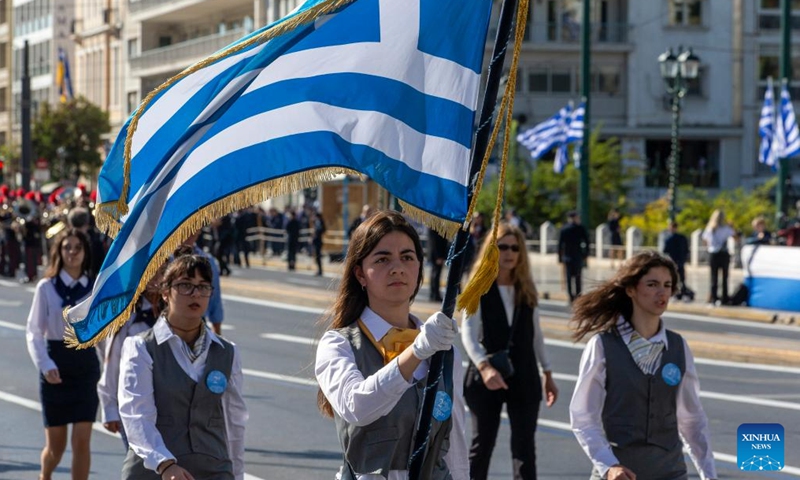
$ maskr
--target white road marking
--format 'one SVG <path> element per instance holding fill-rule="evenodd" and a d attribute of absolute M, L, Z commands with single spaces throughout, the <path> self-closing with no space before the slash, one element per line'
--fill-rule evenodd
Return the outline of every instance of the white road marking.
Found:
<path fill-rule="evenodd" d="M 0 307 L 18 307 L 22 306 L 22 301 L 5 300 L 1 299 L 0 300 Z"/>
<path fill-rule="evenodd" d="M 246 297 L 231 295 L 223 295 L 222 299 L 242 303 L 280 309 L 320 315 L 326 311 L 325 309 L 312 307 L 306 307 L 290 304 L 257 299 Z"/>
<path fill-rule="evenodd" d="M 4 321 L 0 320 L 0 327 L 3 327 L 19 331 L 26 331 L 26 326 L 11 322 Z"/>
<path fill-rule="evenodd" d="M 281 334 L 275 334 L 265 333 L 260 335 L 261 338 L 269 339 L 288 342 L 293 343 L 297 343 L 307 345 L 313 345 L 317 342 L 313 339 L 289 335 Z"/>
<path fill-rule="evenodd" d="M 287 283 L 302 285 L 307 286 L 312 286 L 316 287 L 319 286 L 319 282 L 318 282 L 314 280 L 310 280 L 288 277 L 290 278 L 285 278 L 283 281 Z"/>
<path fill-rule="evenodd" d="M 0 400 L 27 408 L 32 410 L 41 412 L 42 408 L 39 402 L 31 400 L 9 393 L 0 391 Z M 96 431 L 121 440 L 121 436 L 117 433 L 112 433 L 105 429 L 101 422 L 94 422 L 92 429 Z M 247 480 L 264 480 L 259 477 L 245 473 L 244 478 Z"/>

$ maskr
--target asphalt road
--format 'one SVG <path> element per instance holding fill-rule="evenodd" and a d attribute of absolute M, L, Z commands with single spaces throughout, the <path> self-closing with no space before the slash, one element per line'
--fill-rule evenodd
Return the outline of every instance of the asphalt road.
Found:
<path fill-rule="evenodd" d="M 342 460 L 332 421 L 322 418 L 316 410 L 316 387 L 313 381 L 314 338 L 319 336 L 320 307 L 330 295 L 330 279 L 253 269 L 248 271 L 235 270 L 235 282 L 225 286 L 226 335 L 240 347 L 245 369 L 245 396 L 250 412 L 246 448 L 247 477 L 254 479 L 330 479 Z M 697 358 L 704 405 L 710 420 L 713 444 L 720 478 L 800 478 L 800 368 L 727 361 L 722 354 Z M 0 479 L 35 479 L 38 471 L 39 454 L 44 438 L 38 404 L 37 375 L 25 349 L 24 326 L 32 295 L 32 286 L 0 281 L 0 421 Z M 568 408 L 582 347 L 557 337 L 568 316 L 565 306 L 549 302 L 542 305 L 550 356 L 562 394 L 554 408 L 542 408 L 537 436 L 539 479 L 586 479 L 591 465 L 568 429 Z M 743 473 L 736 468 L 736 430 L 741 423 L 781 423 L 785 428 L 786 462 L 789 466 L 780 473 Z M 690 316 L 668 318 L 672 329 L 701 339 L 719 337 L 747 338 L 742 347 L 755 343 L 800 345 L 800 329 L 717 319 L 712 322 Z M 91 479 L 117 478 L 123 457 L 122 442 L 99 429 L 92 435 L 93 461 Z M 511 479 L 508 425 L 503 423 L 490 471 L 493 479 Z M 290 289 L 309 298 L 258 294 L 258 286 Z M 55 478 L 69 478 L 69 447 Z M 414 309 L 422 312 L 436 307 L 421 301 Z M 738 344 L 725 341 L 718 349 L 729 349 Z"/>

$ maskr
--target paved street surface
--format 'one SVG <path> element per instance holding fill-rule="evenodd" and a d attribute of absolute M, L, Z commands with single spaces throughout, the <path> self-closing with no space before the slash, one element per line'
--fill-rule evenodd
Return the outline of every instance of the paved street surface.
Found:
<path fill-rule="evenodd" d="M 245 369 L 245 397 L 250 411 L 246 457 L 248 478 L 271 480 L 294 479 L 330 479 L 342 460 L 332 421 L 320 417 L 316 408 L 316 387 L 313 380 L 314 339 L 322 333 L 317 323 L 325 306 L 329 305 L 335 280 L 332 276 L 319 278 L 304 270 L 294 273 L 254 267 L 250 270 L 234 269 L 234 275 L 222 279 L 226 316 L 224 334 L 240 347 Z M 800 327 L 743 319 L 748 315 L 722 310 L 670 312 L 666 317 L 669 326 L 687 337 L 696 354 L 702 386 L 702 400 L 710 420 L 713 444 L 720 478 L 744 478 L 787 479 L 800 476 Z M 0 281 L 0 420 L 0 479 L 35 479 L 44 438 L 38 403 L 37 375 L 25 348 L 24 326 L 33 292 L 32 286 Z M 555 407 L 542 409 L 537 437 L 539 479 L 587 479 L 590 465 L 568 428 L 568 405 L 575 382 L 582 345 L 574 345 L 569 339 L 569 310 L 563 300 L 547 300 L 542 303 L 543 324 L 556 379 L 562 393 Z M 741 423 L 780 423 L 786 428 L 786 461 L 789 466 L 780 473 L 751 474 L 736 470 L 736 430 Z M 99 426 L 93 437 L 92 479 L 118 478 L 123 455 L 121 440 L 104 433 Z M 492 479 L 510 479 L 509 429 L 506 422 L 501 428 L 491 470 Z M 419 300 L 411 310 L 425 317 L 438 306 Z M 55 478 L 69 479 L 69 447 Z M 554 280 L 541 273 L 536 273 L 541 291 Z M 422 289 L 418 298 L 427 299 L 428 290 Z M 326 265 L 330 273 L 336 266 Z"/>

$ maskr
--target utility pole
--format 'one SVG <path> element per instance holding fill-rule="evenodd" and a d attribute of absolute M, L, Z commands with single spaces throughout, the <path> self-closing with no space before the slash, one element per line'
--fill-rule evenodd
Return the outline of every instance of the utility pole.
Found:
<path fill-rule="evenodd" d="M 21 132 L 22 136 L 21 155 L 21 164 L 22 186 L 26 191 L 30 189 L 32 150 L 31 127 L 31 84 L 29 70 L 29 45 L 27 40 L 25 40 L 23 54 L 23 72 L 21 80 L 22 85 L 21 106 Z"/>
<path fill-rule="evenodd" d="M 591 98 L 591 46 L 590 42 L 591 32 L 591 24 L 590 20 L 591 6 L 591 0 L 583 0 L 583 14 L 581 30 L 581 53 L 582 57 L 581 78 L 581 84 L 582 96 L 585 100 L 584 127 L 583 140 L 581 144 L 581 151 L 579 177 L 579 212 L 582 224 L 587 228 L 589 228 L 589 165 L 590 161 L 589 154 L 589 145 L 591 118 L 590 114 Z"/>
<path fill-rule="evenodd" d="M 791 85 L 791 0 L 781 0 L 781 44 L 780 75 L 783 80 L 787 82 L 787 90 Z M 776 198 L 777 220 L 787 213 L 786 206 L 786 185 L 789 180 L 788 172 L 789 168 L 788 162 L 786 158 L 780 158 L 778 161 L 778 180 L 776 188 Z M 781 117 L 779 112 L 777 121 L 781 121 Z M 776 102 L 780 106 L 780 96 Z"/>

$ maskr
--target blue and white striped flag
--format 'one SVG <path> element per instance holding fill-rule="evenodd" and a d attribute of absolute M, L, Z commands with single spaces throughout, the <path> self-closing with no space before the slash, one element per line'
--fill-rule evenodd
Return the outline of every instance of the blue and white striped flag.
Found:
<path fill-rule="evenodd" d="M 74 336 L 69 343 L 85 346 L 95 344 L 126 321 L 135 302 L 149 280 L 179 242 L 220 215 L 256 203 L 268 197 L 314 184 L 344 170 L 364 173 L 419 212 L 458 225 L 466 219 L 471 147 L 484 50 L 492 0 L 308 0 L 289 16 L 250 35 L 163 85 L 125 124 L 99 177 L 99 212 L 110 230 L 119 229 L 89 299 L 70 310 L 67 317 Z M 123 161 L 127 131 L 133 130 L 129 165 Z"/>
<path fill-rule="evenodd" d="M 764 102 L 761 111 L 761 115 L 759 123 L 759 134 L 761 141 L 759 152 L 759 162 L 776 168 L 776 158 L 774 154 L 773 141 L 775 130 L 775 112 L 774 97 L 772 77 L 768 77 L 768 82 L 764 97 Z"/>
<path fill-rule="evenodd" d="M 791 158 L 800 154 L 800 131 L 798 127 L 792 102 L 786 81 L 782 82 L 780 105 L 780 109 L 778 114 L 776 134 L 774 143 L 778 143 L 779 147 L 776 152 L 776 158 Z"/>
<path fill-rule="evenodd" d="M 584 137 L 585 100 L 572 112 L 568 127 L 567 138 L 566 144 L 575 143 L 573 155 L 574 163 L 576 169 L 580 168 L 581 152 L 581 147 Z"/>
<path fill-rule="evenodd" d="M 572 108 L 569 104 L 561 109 L 555 115 L 541 123 L 517 135 L 517 141 L 530 151 L 531 158 L 539 159 L 553 148 L 565 143 L 567 138 L 568 125 Z"/>

